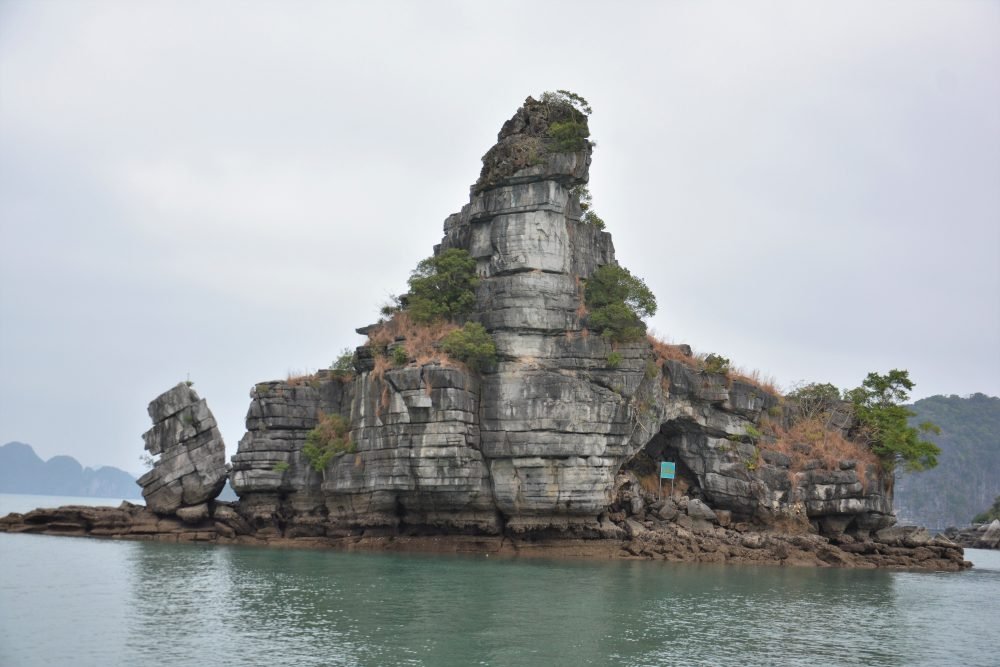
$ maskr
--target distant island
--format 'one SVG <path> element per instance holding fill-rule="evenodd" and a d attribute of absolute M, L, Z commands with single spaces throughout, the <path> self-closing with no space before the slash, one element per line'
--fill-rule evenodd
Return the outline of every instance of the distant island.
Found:
<path fill-rule="evenodd" d="M 140 498 L 140 490 L 133 476 L 124 470 L 110 466 L 103 466 L 96 469 L 82 466 L 74 457 L 65 455 L 53 457 L 47 461 L 42 460 L 29 444 L 18 442 L 10 442 L 0 447 L 0 493 L 13 493 L 91 497 L 130 498 Z"/>
<path fill-rule="evenodd" d="M 46 461 L 40 458 L 30 445 L 16 441 L 0 446 L 0 493 L 133 499 L 141 498 L 141 490 L 132 474 L 113 466 L 102 466 L 95 469 L 83 466 L 74 457 L 66 455 L 55 456 Z M 228 482 L 219 496 L 219 500 L 235 500 L 236 496 Z"/>
<path fill-rule="evenodd" d="M 915 474 L 902 474 L 897 477 L 895 492 L 895 508 L 902 521 L 925 526 L 937 533 L 951 526 L 961 527 L 969 525 L 975 515 L 988 508 L 1000 491 L 997 473 L 1000 468 L 1000 398 L 976 393 L 966 397 L 937 395 L 920 400 L 909 406 L 916 415 L 912 420 L 914 424 L 928 420 L 941 427 L 941 434 L 928 436 L 941 450 L 940 465 L 934 469 Z"/>

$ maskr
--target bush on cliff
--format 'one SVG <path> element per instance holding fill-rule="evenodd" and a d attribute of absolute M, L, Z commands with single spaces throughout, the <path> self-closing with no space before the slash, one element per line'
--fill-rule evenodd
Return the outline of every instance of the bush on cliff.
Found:
<path fill-rule="evenodd" d="M 592 203 L 592 196 L 586 184 L 579 184 L 569 190 L 570 194 L 577 197 L 582 213 L 581 222 L 593 225 L 601 230 L 605 229 L 605 223 L 601 217 L 593 210 Z"/>
<path fill-rule="evenodd" d="M 444 337 L 442 347 L 448 355 L 463 362 L 472 369 L 478 371 L 486 370 L 496 362 L 496 347 L 491 337 L 482 324 L 475 322 L 467 322 L 463 328 L 453 331 Z"/>
<path fill-rule="evenodd" d="M 475 288 L 478 282 L 475 259 L 464 249 L 451 248 L 421 261 L 408 280 L 410 291 L 406 301 L 406 309 L 416 323 L 428 324 L 436 320 L 452 320 L 469 312 L 475 304 Z"/>
<path fill-rule="evenodd" d="M 625 268 L 615 265 L 606 265 L 599 268 L 586 282 L 585 302 L 588 309 L 587 326 L 603 336 L 616 342 L 624 342 L 642 339 L 645 335 L 646 326 L 642 318 L 654 315 L 657 308 L 656 299 L 643 280 L 633 275 Z"/>
<path fill-rule="evenodd" d="M 355 452 L 355 447 L 350 438 L 350 422 L 342 416 L 337 414 L 327 414 L 320 416 L 316 427 L 308 432 L 302 451 L 313 470 L 322 473 L 325 480 L 325 469 L 335 455 Z"/>
<path fill-rule="evenodd" d="M 588 138 L 590 134 L 587 118 L 591 113 L 592 109 L 584 98 L 570 91 L 564 90 L 559 90 L 555 92 L 547 91 L 542 94 L 541 101 L 553 110 L 547 132 L 550 142 L 547 148 L 554 152 L 572 152 L 586 150 L 590 145 Z"/>
<path fill-rule="evenodd" d="M 860 387 L 845 392 L 845 398 L 854 404 L 857 423 L 853 435 L 868 444 L 887 470 L 892 471 L 899 464 L 909 471 L 919 471 L 935 467 L 941 450 L 931 442 L 921 439 L 921 433 L 940 432 L 940 428 L 927 420 L 916 427 L 909 426 L 908 419 L 916 414 L 903 405 L 915 385 L 909 378 L 908 371 L 893 369 L 886 375 L 870 372 Z"/>

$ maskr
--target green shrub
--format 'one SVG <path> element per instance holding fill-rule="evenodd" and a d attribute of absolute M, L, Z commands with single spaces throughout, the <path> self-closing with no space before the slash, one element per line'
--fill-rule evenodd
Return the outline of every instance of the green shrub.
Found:
<path fill-rule="evenodd" d="M 647 380 L 651 380 L 657 377 L 660 372 L 660 368 L 655 362 L 650 360 L 646 362 L 645 366 L 644 375 Z"/>
<path fill-rule="evenodd" d="M 550 124 L 548 130 L 548 136 L 552 141 L 551 150 L 555 152 L 573 152 L 586 150 L 589 146 L 588 138 L 590 134 L 589 128 L 585 120 L 580 120 L 576 118 L 571 118 L 564 121 L 555 121 Z"/>
<path fill-rule="evenodd" d="M 587 325 L 603 336 L 617 342 L 624 342 L 642 339 L 645 335 L 646 326 L 641 318 L 654 315 L 657 307 L 655 297 L 643 281 L 624 268 L 616 265 L 606 265 L 601 267 L 587 280 L 585 292 L 585 302 L 590 312 L 587 318 Z"/>
<path fill-rule="evenodd" d="M 570 91 L 560 90 L 555 92 L 545 91 L 540 100 L 550 107 L 550 122 L 546 132 L 550 142 L 546 149 L 551 152 L 574 152 L 588 149 L 591 144 L 588 140 L 590 134 L 587 118 L 593 110 L 584 98 Z"/>
<path fill-rule="evenodd" d="M 623 358 L 621 354 L 617 351 L 613 351 L 608 355 L 607 360 L 608 367 L 613 368 L 617 368 L 622 364 Z"/>
<path fill-rule="evenodd" d="M 490 335 L 479 322 L 467 322 L 464 327 L 450 333 L 443 339 L 442 348 L 448 355 L 464 363 L 470 368 L 477 371 L 488 370 L 496 361 L 496 347 Z"/>
<path fill-rule="evenodd" d="M 284 460 L 280 462 L 276 462 L 272 468 L 273 471 L 279 473 L 283 473 L 290 469 L 290 464 Z"/>
<path fill-rule="evenodd" d="M 350 438 L 350 422 L 342 416 L 337 414 L 329 414 L 320 416 L 316 427 L 307 433 L 305 444 L 302 451 L 313 470 L 322 473 L 325 479 L 325 469 L 335 455 L 355 452 L 355 447 Z"/>
<path fill-rule="evenodd" d="M 410 293 L 406 301 L 407 309 L 414 321 L 425 324 L 441 319 L 452 320 L 471 311 L 475 304 L 475 288 L 478 283 L 475 259 L 464 249 L 450 248 L 437 255 L 422 260 L 409 278 Z"/>
<path fill-rule="evenodd" d="M 729 359 L 713 353 L 711 353 L 704 359 L 704 369 L 706 373 L 723 374 L 729 374 L 731 363 Z"/>
<path fill-rule="evenodd" d="M 570 189 L 569 193 L 577 198 L 582 212 L 581 221 L 587 224 L 591 224 L 602 230 L 605 229 L 605 224 L 602 218 L 596 214 L 592 207 L 592 196 L 586 184 L 578 184 Z"/>
<path fill-rule="evenodd" d="M 401 345 L 393 348 L 391 356 L 392 361 L 395 366 L 402 366 L 408 364 L 409 358 L 405 348 Z"/>
<path fill-rule="evenodd" d="M 330 368 L 334 375 L 349 375 L 355 372 L 354 366 L 356 358 L 355 352 L 349 348 L 344 348 L 341 353 L 333 363 Z"/>

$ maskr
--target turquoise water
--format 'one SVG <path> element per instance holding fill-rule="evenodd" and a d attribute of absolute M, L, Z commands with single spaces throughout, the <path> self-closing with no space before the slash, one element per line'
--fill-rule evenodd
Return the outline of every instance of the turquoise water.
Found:
<path fill-rule="evenodd" d="M 969 550 L 967 557 L 980 566 L 961 574 L 682 565 L 653 562 L 564 562 L 153 544 L 0 533 L 0 665 L 690 665 L 995 665 L 1000 645 L 1000 553 Z"/>

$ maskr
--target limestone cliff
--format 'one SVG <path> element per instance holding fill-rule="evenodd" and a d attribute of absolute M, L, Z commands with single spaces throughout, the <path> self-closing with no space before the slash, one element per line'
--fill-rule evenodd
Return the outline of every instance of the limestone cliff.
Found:
<path fill-rule="evenodd" d="M 232 462 L 231 484 L 240 497 L 240 512 L 257 530 L 292 537 L 421 533 L 560 534 L 611 538 L 625 533 L 627 517 L 644 518 L 653 494 L 650 465 L 665 459 L 679 462 L 679 491 L 705 502 L 727 521 L 793 525 L 834 536 L 865 536 L 892 523 L 891 500 L 877 471 L 848 458 L 826 461 L 800 446 L 801 462 L 763 445 L 761 419 L 781 412 L 777 397 L 753 383 L 710 372 L 691 360 L 662 358 L 646 340 L 615 344 L 588 331 L 583 287 L 598 267 L 617 262 L 610 234 L 584 220 L 577 189 L 588 181 L 592 146 L 585 138 L 569 144 L 552 139 L 552 125 L 569 119 L 587 123 L 564 106 L 529 98 L 500 131 L 497 144 L 484 155 L 482 172 L 462 210 L 445 219 L 444 236 L 434 253 L 461 247 L 475 258 L 479 280 L 471 319 L 482 322 L 497 346 L 499 362 L 487 371 L 475 372 L 447 359 L 411 360 L 395 368 L 377 364 L 402 338 L 360 347 L 353 377 L 325 372 L 298 381 L 261 383 L 252 390 L 246 433 Z M 320 471 L 313 470 L 303 453 L 307 435 L 323 414 L 339 414 L 349 420 L 354 451 L 342 453 Z"/>

